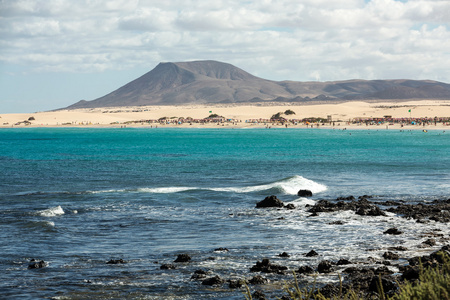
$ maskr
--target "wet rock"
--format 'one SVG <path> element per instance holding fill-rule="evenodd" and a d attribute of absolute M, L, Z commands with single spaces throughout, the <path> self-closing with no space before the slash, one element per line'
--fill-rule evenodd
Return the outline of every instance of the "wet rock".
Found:
<path fill-rule="evenodd" d="M 188 262 L 192 259 L 191 258 L 188 254 L 179 254 L 174 262 Z"/>
<path fill-rule="evenodd" d="M 302 189 L 298 191 L 297 195 L 300 197 L 311 197 L 313 196 L 312 191 L 304 189 Z"/>
<path fill-rule="evenodd" d="M 160 267 L 160 269 L 165 270 L 176 269 L 176 266 L 172 264 L 162 264 Z"/>
<path fill-rule="evenodd" d="M 339 197 L 335 200 L 341 201 L 339 200 L 345 200 L 350 201 L 355 200 L 355 197 L 351 195 L 352 196 L 344 197 Z"/>
<path fill-rule="evenodd" d="M 329 273 L 333 271 L 333 266 L 331 262 L 327 260 L 325 260 L 320 262 L 317 269 L 319 273 Z"/>
<path fill-rule="evenodd" d="M 310 274 L 314 272 L 313 268 L 312 268 L 309 266 L 303 266 L 299 267 L 299 268 L 296 273 L 299 274 Z"/>
<path fill-rule="evenodd" d="M 39 260 L 31 259 L 28 265 L 28 269 L 37 269 L 47 267 L 48 265 L 45 261 L 41 260 Z"/>
<path fill-rule="evenodd" d="M 393 296 L 398 289 L 398 287 L 397 283 L 393 280 L 385 277 L 373 276 L 369 284 L 368 290 L 371 292 L 379 294 L 382 290 L 386 296 Z"/>
<path fill-rule="evenodd" d="M 225 280 L 220 277 L 217 274 L 216 276 L 209 278 L 206 279 L 202 281 L 202 285 L 206 285 L 210 286 L 217 285 L 221 285 L 225 283 Z"/>
<path fill-rule="evenodd" d="M 296 209 L 295 205 L 291 203 L 286 205 L 283 207 L 286 209 L 292 210 Z"/>
<path fill-rule="evenodd" d="M 243 280 L 237 279 L 231 279 L 229 280 L 228 281 L 230 290 L 231 289 L 240 288 L 245 284 L 247 283 Z"/>
<path fill-rule="evenodd" d="M 194 271 L 194 273 L 191 277 L 192 280 L 197 280 L 206 278 L 207 274 L 207 271 L 199 269 L 199 270 Z"/>
<path fill-rule="evenodd" d="M 214 249 L 214 252 L 229 252 L 229 249 L 220 247 L 221 248 L 218 248 Z"/>
<path fill-rule="evenodd" d="M 112 259 L 108 261 L 107 264 L 125 264 L 126 262 L 122 259 Z"/>
<path fill-rule="evenodd" d="M 314 257 L 319 255 L 315 250 L 312 250 L 304 255 L 307 257 Z"/>
<path fill-rule="evenodd" d="M 390 250 L 397 251 L 406 251 L 409 249 L 403 246 L 397 246 L 395 247 L 391 247 L 387 248 Z"/>
<path fill-rule="evenodd" d="M 383 254 L 383 258 L 389 260 L 397 260 L 399 259 L 399 255 L 395 253 L 388 251 Z"/>
<path fill-rule="evenodd" d="M 282 257 L 288 258 L 291 256 L 286 252 L 282 252 L 284 253 L 281 253 L 277 256 Z"/>
<path fill-rule="evenodd" d="M 258 290 L 259 291 L 255 291 L 252 295 L 252 299 L 259 300 L 265 300 L 267 299 L 264 293 L 263 292 Z"/>
<path fill-rule="evenodd" d="M 434 239 L 428 239 L 422 243 L 424 246 L 431 246 L 429 247 L 434 246 L 436 245 L 436 240 Z"/>
<path fill-rule="evenodd" d="M 270 273 L 284 274 L 285 272 L 288 268 L 284 266 L 273 264 L 270 263 L 269 259 L 263 259 L 261 262 L 257 261 L 255 265 L 250 269 L 251 272 L 255 272 Z"/>
<path fill-rule="evenodd" d="M 329 223 L 329 225 L 344 225 L 345 223 L 344 222 L 339 220 L 340 221 L 334 221 Z"/>
<path fill-rule="evenodd" d="M 280 200 L 274 195 L 266 197 L 264 200 L 263 200 L 259 202 L 256 204 L 256 208 L 261 208 L 278 207 L 284 207 L 284 203 Z"/>
<path fill-rule="evenodd" d="M 394 227 L 395 228 L 390 228 L 382 233 L 385 234 L 398 235 L 403 234 L 403 232 L 398 230 L 398 229 Z"/>
<path fill-rule="evenodd" d="M 250 284 L 255 285 L 263 285 L 269 283 L 269 280 L 266 278 L 260 275 L 255 275 L 257 276 L 252 277 L 249 281 Z"/>
<path fill-rule="evenodd" d="M 352 263 L 348 260 L 346 259 L 341 259 L 335 264 L 338 265 L 347 265 Z"/>

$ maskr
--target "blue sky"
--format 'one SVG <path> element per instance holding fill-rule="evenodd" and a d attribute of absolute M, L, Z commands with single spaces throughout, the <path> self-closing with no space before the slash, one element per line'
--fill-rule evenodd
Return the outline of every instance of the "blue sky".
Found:
<path fill-rule="evenodd" d="M 416 0 L 403 1 L 387 0 L 262 0 L 258 1 L 230 0 L 170 0 L 166 1 L 144 0 L 0 0 L 0 113 L 44 111 L 64 107 L 83 99 L 92 100 L 104 95 L 151 70 L 160 62 L 173 62 L 211 59 L 233 64 L 257 76 L 272 80 L 327 81 L 354 79 L 430 79 L 450 83 L 450 1 Z"/>

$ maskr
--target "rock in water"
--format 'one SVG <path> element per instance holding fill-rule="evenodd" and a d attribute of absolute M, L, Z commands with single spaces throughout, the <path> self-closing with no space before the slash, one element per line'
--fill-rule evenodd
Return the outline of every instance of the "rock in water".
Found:
<path fill-rule="evenodd" d="M 280 200 L 274 195 L 272 195 L 265 198 L 265 199 L 261 201 L 256 204 L 256 208 L 261 208 L 276 207 L 280 207 L 280 208 L 284 207 L 284 203 Z"/>
<path fill-rule="evenodd" d="M 42 260 L 38 261 L 34 259 L 32 259 L 28 265 L 28 269 L 35 269 L 47 267 L 49 265 L 44 261 Z"/>
<path fill-rule="evenodd" d="M 306 190 L 304 190 L 302 189 L 298 191 L 297 195 L 300 197 L 309 197 L 313 196 L 312 192 L 309 190 L 304 189 Z"/>

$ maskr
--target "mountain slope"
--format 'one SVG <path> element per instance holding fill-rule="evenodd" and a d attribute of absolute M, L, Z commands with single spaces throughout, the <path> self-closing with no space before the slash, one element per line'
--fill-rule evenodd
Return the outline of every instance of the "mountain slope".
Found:
<path fill-rule="evenodd" d="M 67 109 L 127 106 L 156 105 L 196 104 L 211 103 L 232 103 L 262 101 L 287 101 L 294 99 L 293 101 L 312 100 L 309 98 L 317 98 L 318 100 L 391 99 L 450 99 L 450 84 L 432 81 L 398 80 L 353 80 L 334 82 L 303 82 L 285 81 L 279 82 L 263 79 L 252 75 L 230 64 L 214 61 L 193 61 L 195 62 L 160 63 L 151 71 L 108 94 L 92 101 L 81 101 L 68 107 Z"/>

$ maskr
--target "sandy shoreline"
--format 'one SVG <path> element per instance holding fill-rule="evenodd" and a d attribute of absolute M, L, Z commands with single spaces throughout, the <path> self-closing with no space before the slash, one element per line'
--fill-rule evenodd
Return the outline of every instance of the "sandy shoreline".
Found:
<path fill-rule="evenodd" d="M 299 122 L 289 122 L 287 127 L 299 127 L 304 128 L 313 124 L 299 121 L 306 118 L 331 118 L 332 123 L 319 123 L 320 128 L 340 127 L 353 128 L 374 128 L 435 129 L 441 129 L 450 128 L 450 123 L 432 122 L 428 124 L 412 125 L 408 122 L 402 125 L 389 121 L 379 124 L 373 122 L 354 124 L 355 119 L 368 119 L 383 118 L 390 115 L 392 119 L 406 118 L 450 118 L 450 100 L 420 100 L 418 101 L 396 102 L 390 101 L 373 103 L 356 101 L 334 104 L 290 104 L 269 103 L 249 105 L 223 104 L 207 105 L 164 106 L 122 107 L 50 111 L 45 112 L 10 114 L 0 114 L 0 128 L 48 127 L 157 127 L 216 128 L 221 127 L 237 128 L 254 127 L 286 127 L 285 123 L 276 123 L 268 121 L 274 114 L 291 110 L 296 114 L 282 116 L 289 120 L 295 119 Z M 205 124 L 198 121 L 206 118 L 212 114 L 216 114 L 225 118 L 225 122 L 213 121 Z M 156 121 L 162 118 L 166 118 L 164 124 Z"/>

